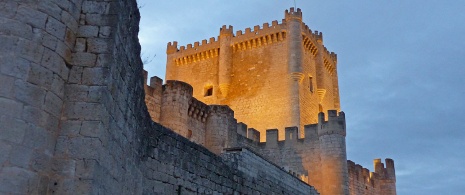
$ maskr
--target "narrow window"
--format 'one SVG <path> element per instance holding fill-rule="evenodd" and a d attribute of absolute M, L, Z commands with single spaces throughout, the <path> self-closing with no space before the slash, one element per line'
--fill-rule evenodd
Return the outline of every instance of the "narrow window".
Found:
<path fill-rule="evenodd" d="M 192 138 L 192 130 L 189 129 L 187 133 L 187 136 L 185 136 L 189 139 Z"/>
<path fill-rule="evenodd" d="M 206 86 L 205 89 L 204 97 L 205 96 L 206 97 L 214 95 L 213 94 L 213 86 Z"/>
<path fill-rule="evenodd" d="M 293 135 L 294 134 L 290 133 L 290 138 L 289 136 L 290 140 L 292 140 Z"/>
<path fill-rule="evenodd" d="M 314 92 L 313 81 L 313 77 L 309 77 L 309 88 L 310 92 L 314 93 L 312 92 Z"/>

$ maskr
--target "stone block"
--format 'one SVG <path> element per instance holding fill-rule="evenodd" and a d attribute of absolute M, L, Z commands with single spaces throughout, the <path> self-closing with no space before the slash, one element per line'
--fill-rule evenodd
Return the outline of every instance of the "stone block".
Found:
<path fill-rule="evenodd" d="M 109 78 L 109 73 L 107 68 L 85 68 L 83 72 L 82 81 L 83 84 L 88 85 L 97 85 L 99 86 L 106 85 L 107 81 L 108 76 Z"/>
<path fill-rule="evenodd" d="M 5 167 L 0 170 L 0 187 L 1 191 L 6 192 L 9 194 L 34 194 L 38 185 L 39 180 L 37 174 L 22 168 L 16 167 Z"/>
<path fill-rule="evenodd" d="M 99 54 L 98 57 L 97 61 L 96 66 L 101 67 L 108 67 L 112 62 L 113 64 L 113 60 L 114 60 L 111 54 Z"/>
<path fill-rule="evenodd" d="M 75 50 L 77 52 L 85 52 L 86 50 L 86 39 L 82 38 L 78 38 L 76 39 Z"/>
<path fill-rule="evenodd" d="M 0 140 L 0 165 L 4 163 L 9 157 L 10 152 L 12 148 L 12 146 L 8 143 L 6 141 Z"/>
<path fill-rule="evenodd" d="M 20 118 L 23 107 L 23 104 L 20 102 L 6 98 L 0 97 L 0 110 L 3 110 L 8 112 L 2 112 L 0 115 L 0 116 L 4 116 L 3 115 L 12 117 L 16 118 Z"/>
<path fill-rule="evenodd" d="M 22 39 L 18 41 L 19 54 L 20 52 L 21 57 L 32 62 L 36 63 L 40 63 L 42 59 L 43 54 L 45 49 L 43 46 L 31 41 Z"/>
<path fill-rule="evenodd" d="M 56 46 L 58 39 L 41 29 L 35 28 L 33 30 L 34 36 L 34 40 L 35 42 L 39 42 L 44 46 L 52 50 L 53 50 L 57 47 Z"/>
<path fill-rule="evenodd" d="M 110 7 L 108 2 L 89 1 L 85 1 L 82 5 L 82 13 L 99 14 L 105 14 L 109 13 Z"/>
<path fill-rule="evenodd" d="M 21 144 L 24 138 L 26 129 L 28 126 L 24 121 L 17 119 L 5 115 L 0 117 L 0 140 L 10 141 L 11 142 Z"/>
<path fill-rule="evenodd" d="M 30 66 L 30 62 L 26 60 L 18 58 L 12 58 L 12 56 L 2 56 L 4 57 L 0 57 L 0 71 L 2 74 L 11 76 L 20 79 L 24 79 L 27 77 L 29 70 Z"/>
<path fill-rule="evenodd" d="M 18 8 L 18 4 L 17 2 L 9 1 L 4 1 L 0 2 L 0 13 L 2 13 L 2 17 L 9 18 L 13 18 L 15 15 Z"/>
<path fill-rule="evenodd" d="M 51 91 L 57 95 L 58 97 L 63 98 L 64 96 L 64 81 L 60 76 L 56 75 L 54 75 L 53 82 L 52 81 Z"/>
<path fill-rule="evenodd" d="M 0 18 L 0 32 L 4 35 L 16 36 L 31 40 L 33 37 L 32 28 L 31 26 L 19 21 L 5 18 Z"/>
<path fill-rule="evenodd" d="M 46 88 L 46 89 L 50 89 L 52 84 L 54 75 L 52 71 L 43 67 L 43 66 L 33 63 L 31 64 L 30 65 L 30 71 L 28 71 L 27 80 L 29 83 Z"/>
<path fill-rule="evenodd" d="M 90 37 L 97 37 L 99 32 L 99 28 L 98 26 L 94 26 L 84 25 L 85 26 L 80 26 L 78 30 L 77 37 L 89 38 Z"/>
<path fill-rule="evenodd" d="M 63 58 L 59 55 L 51 50 L 47 49 L 45 49 L 43 57 L 41 63 L 41 65 L 57 74 L 62 78 L 64 79 L 68 78 L 69 70 Z"/>
<path fill-rule="evenodd" d="M 3 58 L 5 59 L 8 58 L 12 58 L 14 53 L 18 51 L 18 44 L 19 38 L 17 37 L 6 35 L 0 34 L 0 42 L 3 44 L 0 44 L 0 51 L 2 54 L 2 56 L 0 56 L 0 61 L 2 57 Z M 2 65 L 6 62 L 2 62 L 0 65 Z"/>
<path fill-rule="evenodd" d="M 95 66 L 97 58 L 97 55 L 91 53 L 87 53 L 79 52 L 78 53 L 74 53 L 72 56 L 72 60 L 71 61 L 73 65 L 80 66 L 91 67 Z"/>
<path fill-rule="evenodd" d="M 110 38 L 113 34 L 113 29 L 109 26 L 101 26 L 99 32 L 99 37 L 104 38 Z"/>
<path fill-rule="evenodd" d="M 103 125 L 101 121 L 83 121 L 82 124 L 80 134 L 84 136 L 91 137 L 95 137 L 99 138 L 103 135 L 102 131 L 104 131 Z"/>
<path fill-rule="evenodd" d="M 45 30 L 52 35 L 56 37 L 60 40 L 64 40 L 66 31 L 66 26 L 58 20 L 52 17 L 48 17 L 47 23 L 46 24 L 46 28 Z"/>
<path fill-rule="evenodd" d="M 26 104 L 33 105 L 31 106 L 41 107 L 45 97 L 46 91 L 38 86 L 20 80 L 16 80 L 15 83 L 15 97 L 20 101 Z"/>
<path fill-rule="evenodd" d="M 16 19 L 30 25 L 35 28 L 44 29 L 45 29 L 45 24 L 47 20 L 48 15 L 41 12 L 36 9 L 32 9 L 31 7 L 25 6 L 20 6 L 17 11 L 15 18 Z"/>
<path fill-rule="evenodd" d="M 30 164 L 32 155 L 33 153 L 33 149 L 19 145 L 15 145 L 17 146 L 13 147 L 10 153 L 9 160 L 9 162 L 11 165 L 23 168 L 28 169 Z"/>
<path fill-rule="evenodd" d="M 79 119 L 84 120 L 98 120 L 102 119 L 103 116 L 106 116 L 106 111 L 102 106 L 101 104 L 91 103 L 75 102 L 71 102 L 66 104 L 67 109 L 64 112 L 63 116 L 67 118 L 68 119 L 75 120 Z"/>
<path fill-rule="evenodd" d="M 63 104 L 63 100 L 60 98 L 55 94 L 51 92 L 47 92 L 47 95 L 46 93 L 44 104 L 42 109 L 43 109 L 50 114 L 55 117 L 59 118 L 61 114 Z"/>
<path fill-rule="evenodd" d="M 79 137 L 75 137 L 77 138 L 70 138 L 69 155 L 74 158 L 81 159 L 99 159 L 100 153 L 103 149 L 101 141 L 97 138 Z"/>
<path fill-rule="evenodd" d="M 28 106 L 24 106 L 22 114 L 22 117 L 26 122 L 43 127 L 43 125 L 46 121 L 47 115 L 43 110 L 36 107 Z"/>
<path fill-rule="evenodd" d="M 81 131 L 82 121 L 74 120 L 66 120 L 68 121 L 63 121 L 62 124 L 60 134 L 61 136 L 65 136 L 74 137 L 80 134 L 78 133 Z"/>
<path fill-rule="evenodd" d="M 57 42 L 55 50 L 58 55 L 64 59 L 64 60 L 67 64 L 71 64 L 71 60 L 72 54 L 71 50 L 72 50 L 70 46 L 69 45 L 71 44 L 67 44 L 63 42 Z"/>
<path fill-rule="evenodd" d="M 69 12 L 65 11 L 64 10 L 61 14 L 61 22 L 65 24 L 72 32 L 77 32 L 78 30 L 78 23 L 77 19 L 74 18 Z M 66 1 L 61 1 L 64 2 L 68 2 Z"/>
<path fill-rule="evenodd" d="M 76 168 L 76 161 L 71 159 L 57 159 L 52 162 L 53 172 L 63 177 L 73 177 L 75 176 Z"/>
<path fill-rule="evenodd" d="M 30 148 L 35 148 L 39 149 L 48 150 L 49 152 L 53 151 L 53 147 L 55 146 L 54 135 L 49 132 L 43 128 L 33 124 L 28 124 L 28 125 L 25 131 L 25 135 L 26 135 L 23 140 L 22 145 L 23 145 Z"/>
<path fill-rule="evenodd" d="M 94 38 L 90 38 L 88 39 L 87 40 L 87 51 L 93 53 L 101 54 L 104 53 L 109 53 L 112 51 L 110 50 L 113 46 L 111 40 L 112 39 Z"/>
<path fill-rule="evenodd" d="M 58 20 L 62 17 L 61 16 L 62 9 L 57 5 L 51 1 L 39 1 L 38 4 L 38 10 L 47 14 L 54 18 L 54 19 Z"/>
<path fill-rule="evenodd" d="M 86 14 L 85 20 L 87 24 L 97 26 L 109 26 L 117 22 L 117 15 L 113 15 L 95 14 Z"/>

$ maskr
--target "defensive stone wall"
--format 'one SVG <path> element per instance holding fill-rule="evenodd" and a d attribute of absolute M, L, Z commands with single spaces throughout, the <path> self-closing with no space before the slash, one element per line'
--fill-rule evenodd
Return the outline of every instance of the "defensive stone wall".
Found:
<path fill-rule="evenodd" d="M 395 189 L 395 176 L 390 179 L 376 180 L 377 185 L 361 183 L 358 176 L 354 178 L 354 169 L 351 164 L 347 165 L 345 140 L 346 130 L 344 113 L 330 110 L 327 115 L 320 113 L 318 123 L 304 126 L 304 137 L 297 127 L 285 127 L 284 132 L 284 139 L 280 140 L 278 134 L 278 129 L 272 129 L 266 130 L 266 142 L 260 142 L 262 134 L 254 128 L 248 128 L 246 124 L 237 122 L 234 115 L 234 111 L 227 106 L 213 105 L 207 105 L 197 100 L 187 93 L 191 92 L 189 85 L 178 81 L 169 81 L 171 86 L 166 85 L 158 88 L 163 88 L 163 93 L 176 94 L 162 97 L 181 105 L 188 104 L 188 109 L 179 110 L 177 106 L 170 106 L 166 108 L 174 108 L 174 113 L 182 116 L 186 115 L 188 119 L 182 121 L 176 120 L 170 121 L 185 122 L 172 128 L 184 127 L 174 132 L 181 132 L 190 131 L 187 135 L 183 133 L 179 134 L 217 154 L 222 153 L 225 149 L 233 147 L 245 148 L 258 154 L 301 180 L 314 186 L 321 192 L 328 194 L 340 193 L 345 194 L 349 193 L 358 194 L 368 192 L 375 194 L 381 190 L 381 184 L 384 189 Z M 335 186 L 346 186 L 340 191 L 334 191 Z M 379 163 L 375 165 L 380 173 L 387 172 L 380 169 Z M 364 169 L 358 175 L 363 175 L 364 170 L 370 175 L 368 169 Z M 155 77 L 150 80 L 162 81 Z M 389 166 L 393 168 L 393 163 L 389 162 Z M 155 107 L 162 107 L 165 105 L 159 105 Z M 170 126 L 162 122 L 162 125 Z M 387 171 L 392 175 L 392 171 Z M 197 125 L 192 122 L 197 122 Z"/>
<path fill-rule="evenodd" d="M 71 95 L 65 87 L 66 83 L 74 81 L 74 77 L 69 77 L 71 65 L 77 63 L 77 59 L 73 58 L 71 51 L 75 48 L 76 38 L 80 33 L 79 24 L 82 5 L 82 0 L 42 1 L 34 1 L 19 0 L 15 1 L 0 1 L 0 159 L 0 193 L 13 194 L 43 194 L 47 192 L 47 187 L 54 177 L 52 165 L 57 165 L 61 163 L 53 160 L 58 136 L 61 129 L 67 125 L 62 122 L 65 100 L 79 98 Z M 92 77 L 87 75 L 78 78 L 90 83 Z M 75 91 L 75 95 L 83 96 Z"/>
<path fill-rule="evenodd" d="M 360 194 L 375 195 L 379 194 L 386 195 L 396 195 L 395 182 L 395 174 L 394 163 L 392 159 L 385 159 L 386 167 L 381 163 L 381 159 L 375 159 L 374 164 L 375 172 L 371 172 L 367 169 L 349 160 L 347 162 L 348 165 L 349 181 L 350 194 L 353 195 Z"/>

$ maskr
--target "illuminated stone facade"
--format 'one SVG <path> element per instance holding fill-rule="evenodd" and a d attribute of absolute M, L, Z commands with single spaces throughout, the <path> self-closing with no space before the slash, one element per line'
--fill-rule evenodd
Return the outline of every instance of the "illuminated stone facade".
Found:
<path fill-rule="evenodd" d="M 323 44 L 323 35 L 317 31 L 313 32 L 302 21 L 302 11 L 292 9 L 285 12 L 285 19 L 280 23 L 273 21 L 271 25 L 266 23 L 253 29 L 247 28 L 245 32 L 237 31 L 234 35 L 232 26 L 222 26 L 218 39 L 213 38 L 178 48 L 177 42 L 169 43 L 167 50 L 167 65 L 166 80 L 179 80 L 190 84 L 193 88 L 193 97 L 207 104 L 229 105 L 235 112 L 235 116 L 239 121 L 243 122 L 265 134 L 265 129 L 279 128 L 279 140 L 284 139 L 284 128 L 291 126 L 302 128 L 306 124 L 316 123 L 318 119 L 318 113 L 327 110 L 340 110 L 337 70 L 337 56 L 326 49 Z M 213 90 L 209 95 L 209 88 Z M 261 141 L 266 140 L 263 135 Z"/>
<path fill-rule="evenodd" d="M 154 120 L 194 142 L 202 145 L 216 154 L 221 154 L 229 148 L 247 148 L 259 154 L 313 186 L 323 195 L 342 194 L 395 194 L 395 179 L 394 162 L 389 158 L 385 169 L 379 159 L 375 160 L 375 172 L 371 173 L 367 170 L 347 159 L 345 138 L 346 134 L 345 115 L 340 110 L 337 70 L 337 56 L 324 47 L 322 33 L 312 32 L 302 21 L 302 13 L 300 9 L 291 8 L 285 12 L 285 19 L 280 23 L 273 21 L 271 26 L 266 22 L 263 27 L 255 26 L 253 32 L 250 28 L 233 33 L 233 26 L 222 26 L 218 39 L 213 38 L 178 48 L 177 42 L 168 43 L 167 52 L 167 83 L 162 86 L 162 80 L 156 77 L 151 78 L 150 85 L 145 87 L 148 110 Z M 322 113 L 328 111 L 327 115 Z"/>

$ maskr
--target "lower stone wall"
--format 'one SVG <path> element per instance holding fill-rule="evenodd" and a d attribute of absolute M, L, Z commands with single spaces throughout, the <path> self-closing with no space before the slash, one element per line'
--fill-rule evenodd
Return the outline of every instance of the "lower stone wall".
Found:
<path fill-rule="evenodd" d="M 318 194 L 315 189 L 276 166 L 250 151 L 246 149 L 241 149 L 224 153 L 220 157 L 203 147 L 189 141 L 185 138 L 157 124 L 147 124 L 152 126 L 145 136 L 149 142 L 147 146 L 146 160 L 141 163 L 143 172 L 143 186 L 142 193 L 147 194 L 233 194 Z"/>
<path fill-rule="evenodd" d="M 286 170 L 266 160 L 250 150 L 243 148 L 234 148 L 230 149 L 225 149 L 225 153 L 220 156 L 225 159 L 226 159 L 229 164 L 243 172 L 245 177 L 254 178 L 250 183 L 254 184 L 266 194 L 280 194 L 285 192 L 289 192 L 292 194 L 318 194 L 316 190 L 303 181 L 297 176 L 287 172 Z"/>

